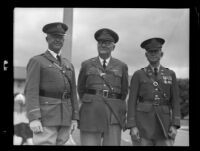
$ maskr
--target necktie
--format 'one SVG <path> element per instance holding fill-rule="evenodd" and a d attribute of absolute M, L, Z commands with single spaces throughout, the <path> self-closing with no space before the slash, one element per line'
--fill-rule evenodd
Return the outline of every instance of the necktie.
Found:
<path fill-rule="evenodd" d="M 60 65 L 61 63 L 61 58 L 58 54 L 57 57 L 57 59 L 59 63 Z"/>
<path fill-rule="evenodd" d="M 106 66 L 106 60 L 103 60 L 103 67 L 105 70 Z"/>
<path fill-rule="evenodd" d="M 154 68 L 154 73 L 156 77 L 158 73 L 158 68 Z"/>

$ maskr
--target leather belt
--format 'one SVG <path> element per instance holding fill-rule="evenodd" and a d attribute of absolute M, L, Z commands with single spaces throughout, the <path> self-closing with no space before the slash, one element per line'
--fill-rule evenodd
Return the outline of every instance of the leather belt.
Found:
<path fill-rule="evenodd" d="M 69 99 L 71 97 L 71 93 L 64 91 L 63 93 L 59 93 L 51 92 L 43 90 L 40 90 L 39 95 L 44 97 L 48 97 L 60 99 Z"/>
<path fill-rule="evenodd" d="M 118 99 L 122 99 L 122 94 L 109 92 L 108 90 L 100 90 L 92 89 L 88 89 L 87 88 L 86 93 L 91 94 L 101 95 L 101 96 L 109 98 Z"/>

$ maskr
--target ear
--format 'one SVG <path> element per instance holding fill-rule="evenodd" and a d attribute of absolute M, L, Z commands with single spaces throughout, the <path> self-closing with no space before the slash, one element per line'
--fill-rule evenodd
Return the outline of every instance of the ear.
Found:
<path fill-rule="evenodd" d="M 48 41 L 48 36 L 46 36 L 46 41 Z"/>
<path fill-rule="evenodd" d="M 147 57 L 147 52 L 145 52 L 145 56 Z"/>
<path fill-rule="evenodd" d="M 113 47 L 112 51 L 114 51 L 115 47 L 115 45 L 113 45 Z"/>
<path fill-rule="evenodd" d="M 161 57 L 163 57 L 164 53 L 164 52 L 161 51 Z"/>
<path fill-rule="evenodd" d="M 115 45 L 113 45 L 113 51 L 115 49 Z"/>

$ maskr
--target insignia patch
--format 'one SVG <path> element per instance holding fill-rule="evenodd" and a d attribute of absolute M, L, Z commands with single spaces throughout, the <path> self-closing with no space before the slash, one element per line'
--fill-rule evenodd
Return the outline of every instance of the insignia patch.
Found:
<path fill-rule="evenodd" d="M 58 30 L 62 30 L 62 28 L 61 24 L 58 24 L 57 27 Z"/>
<path fill-rule="evenodd" d="M 150 70 L 148 73 L 149 76 L 152 76 L 152 72 Z"/>

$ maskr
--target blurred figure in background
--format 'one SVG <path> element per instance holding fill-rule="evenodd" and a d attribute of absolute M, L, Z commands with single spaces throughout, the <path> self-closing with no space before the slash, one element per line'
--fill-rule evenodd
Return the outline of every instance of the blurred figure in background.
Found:
<path fill-rule="evenodd" d="M 32 131 L 31 131 L 28 123 L 29 123 L 28 119 L 26 115 L 26 104 L 24 95 L 20 93 L 16 94 L 16 95 L 14 99 L 14 140 L 13 144 L 16 145 L 32 145 Z"/>

